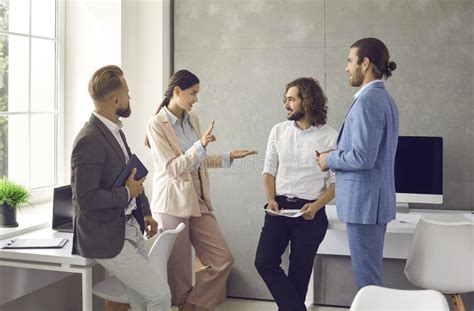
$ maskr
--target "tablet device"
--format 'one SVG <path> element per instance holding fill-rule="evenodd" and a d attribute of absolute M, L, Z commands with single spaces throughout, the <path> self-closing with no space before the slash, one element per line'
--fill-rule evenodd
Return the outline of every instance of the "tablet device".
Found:
<path fill-rule="evenodd" d="M 61 248 L 67 243 L 68 239 L 66 238 L 51 238 L 49 239 L 13 239 L 7 242 L 2 248 L 5 249 L 21 249 L 42 248 Z"/>

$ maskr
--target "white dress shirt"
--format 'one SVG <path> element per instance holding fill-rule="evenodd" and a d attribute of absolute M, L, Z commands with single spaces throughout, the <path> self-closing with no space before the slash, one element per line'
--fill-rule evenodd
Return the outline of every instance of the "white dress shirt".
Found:
<path fill-rule="evenodd" d="M 298 128 L 295 121 L 285 121 L 275 125 L 270 132 L 265 159 L 263 174 L 269 174 L 276 177 L 276 195 L 283 195 L 291 198 L 295 197 L 308 200 L 316 200 L 325 192 L 330 184 L 335 182 L 335 175 L 332 171 L 322 172 L 316 161 L 316 155 L 315 151 L 322 152 L 327 150 L 336 148 L 337 137 L 338 132 L 328 125 L 313 126 L 305 130 Z"/>
<path fill-rule="evenodd" d="M 366 84 L 357 91 L 353 97 L 354 102 L 359 96 L 362 92 L 362 91 L 372 84 L 379 82 L 382 82 L 383 84 L 383 80 L 378 79 L 374 80 Z"/>
<path fill-rule="evenodd" d="M 125 144 L 121 137 L 119 132 L 123 126 L 122 122 L 120 120 L 117 124 L 106 118 L 102 116 L 94 111 L 93 113 L 110 131 L 119 144 L 125 156 L 126 161 L 130 160 L 129 159 L 129 156 L 125 146 Z M 125 214 L 127 215 L 131 214 L 134 209 L 136 209 L 136 202 L 135 198 L 133 198 L 125 210 Z M 130 193 L 128 187 L 126 187 L 128 194 L 129 199 L 130 197 Z"/>

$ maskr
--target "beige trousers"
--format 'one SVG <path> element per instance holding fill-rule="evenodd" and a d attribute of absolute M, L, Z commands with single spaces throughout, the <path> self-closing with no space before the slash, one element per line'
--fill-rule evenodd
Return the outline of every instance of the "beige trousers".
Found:
<path fill-rule="evenodd" d="M 200 207 L 202 215 L 200 217 L 182 218 L 167 214 L 161 213 L 157 215 L 164 230 L 173 229 L 181 222 L 186 225 L 185 229 L 178 235 L 168 261 L 168 280 L 172 296 L 172 304 L 180 306 L 187 302 L 208 310 L 213 310 L 216 305 L 223 301 L 218 295 L 224 288 L 233 264 L 233 257 L 214 216 L 208 209 L 204 201 L 200 199 Z M 197 256 L 204 266 L 208 266 L 201 274 L 194 287 L 192 285 L 192 259 L 191 244 L 194 248 Z M 193 183 L 199 198 L 201 197 L 201 186 L 198 174 L 193 172 Z"/>

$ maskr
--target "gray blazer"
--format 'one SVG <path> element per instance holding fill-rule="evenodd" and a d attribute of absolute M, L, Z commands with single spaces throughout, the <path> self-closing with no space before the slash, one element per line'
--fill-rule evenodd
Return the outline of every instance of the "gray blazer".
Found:
<path fill-rule="evenodd" d="M 327 159 L 329 168 L 336 172 L 336 206 L 339 218 L 342 222 L 362 224 L 384 224 L 394 219 L 396 206 L 395 198 L 394 163 L 398 140 L 399 126 L 399 117 L 397 108 L 392 98 L 385 88 L 383 82 L 376 82 L 362 91 L 349 110 L 339 134 L 337 145 L 337 150 L 329 154 Z"/>
<path fill-rule="evenodd" d="M 71 160 L 71 182 L 73 197 L 73 213 L 74 229 L 72 253 L 89 258 L 113 258 L 122 250 L 125 237 L 125 216 L 124 211 L 128 204 L 128 193 L 125 187 L 113 188 L 113 185 L 120 174 L 126 163 L 123 151 L 115 138 L 108 128 L 97 118 L 92 114 L 89 120 L 80 131 L 74 142 Z M 144 216 L 151 214 L 147 197 L 142 193 L 137 199 L 137 208 L 132 212 L 144 231 Z"/>

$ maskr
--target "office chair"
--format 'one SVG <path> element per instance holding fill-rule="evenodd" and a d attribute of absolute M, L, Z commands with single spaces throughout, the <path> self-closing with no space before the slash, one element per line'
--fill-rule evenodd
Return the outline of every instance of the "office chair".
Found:
<path fill-rule="evenodd" d="M 433 290 L 403 290 L 387 288 L 371 285 L 360 289 L 356 295 L 350 307 L 350 311 L 402 310 L 411 311 L 449 311 L 449 307 L 445 297 L 440 292 Z"/>
<path fill-rule="evenodd" d="M 182 231 L 186 226 L 181 222 L 175 229 L 163 231 L 155 240 L 149 251 L 149 261 L 156 271 L 167 281 L 167 265 L 168 259 L 178 233 Z M 108 301 L 123 304 L 128 304 L 128 298 L 121 282 L 114 276 L 111 276 L 97 283 L 93 287 L 93 294 Z"/>
<path fill-rule="evenodd" d="M 452 301 L 457 311 L 466 310 L 460 294 L 474 291 L 474 223 L 468 222 L 455 222 L 447 223 L 424 219 L 422 219 L 416 227 L 411 246 L 405 267 L 404 272 L 409 281 L 413 284 L 422 288 L 429 289 L 433 289 L 445 294 L 451 295 Z"/>

